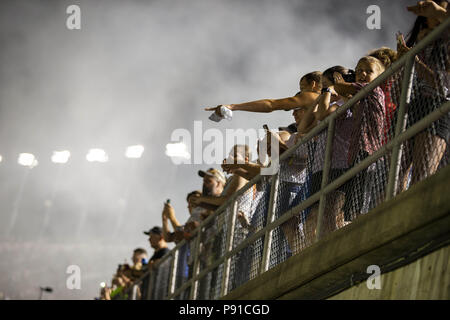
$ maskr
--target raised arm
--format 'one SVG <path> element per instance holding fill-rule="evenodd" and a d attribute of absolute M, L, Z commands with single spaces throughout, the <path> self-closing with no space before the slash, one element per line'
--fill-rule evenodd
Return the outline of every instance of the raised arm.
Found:
<path fill-rule="evenodd" d="M 331 92 L 324 92 L 321 96 L 319 100 L 316 116 L 317 120 L 322 120 L 332 113 L 338 108 L 337 104 L 330 105 L 331 103 Z"/>
<path fill-rule="evenodd" d="M 239 176 L 247 180 L 250 180 L 260 173 L 262 165 L 257 163 L 234 164 L 228 164 L 224 163 L 223 165 L 222 163 L 222 169 L 226 172 L 228 172 Z"/>
<path fill-rule="evenodd" d="M 193 203 L 199 206 L 204 207 L 204 205 L 210 205 L 220 207 L 224 203 L 237 191 L 245 185 L 249 181 L 242 177 L 235 174 L 231 178 L 230 184 L 225 194 L 217 197 L 211 196 L 203 196 L 197 197 L 193 199 Z"/>
<path fill-rule="evenodd" d="M 178 226 L 179 228 L 181 225 L 177 219 L 175 215 L 174 209 L 170 204 L 166 203 L 164 207 L 162 215 L 163 231 L 163 237 L 166 241 L 171 242 L 175 241 L 174 233 L 170 232 L 169 227 L 169 221 L 170 221 L 175 232 Z"/>
<path fill-rule="evenodd" d="M 333 75 L 334 81 L 334 88 L 337 93 L 341 96 L 342 96 L 346 97 L 355 95 L 358 91 L 358 89 L 351 83 L 346 83 L 341 74 L 337 72 L 336 71 Z"/>
<path fill-rule="evenodd" d="M 166 242 L 173 242 L 174 240 L 174 233 L 170 232 L 168 219 L 163 212 L 162 221 L 162 227 L 163 231 L 162 233 L 163 237 Z"/>

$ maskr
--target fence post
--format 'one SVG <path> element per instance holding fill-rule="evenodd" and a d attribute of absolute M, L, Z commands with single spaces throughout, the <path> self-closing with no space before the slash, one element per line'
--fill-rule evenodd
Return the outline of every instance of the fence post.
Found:
<path fill-rule="evenodd" d="M 155 280 L 156 274 L 154 269 L 152 268 L 154 267 L 150 267 L 149 274 L 149 279 L 147 295 L 147 300 L 153 300 L 153 292 Z"/>
<path fill-rule="evenodd" d="M 325 153 L 325 158 L 322 177 L 321 186 L 321 193 L 319 201 L 319 207 L 317 219 L 317 228 L 315 242 L 319 241 L 321 236 L 322 230 L 322 226 L 326 205 L 327 195 L 322 191 L 328 183 L 329 174 L 331 165 L 331 158 L 332 152 L 333 142 L 335 131 L 335 124 L 336 120 L 334 117 L 330 117 L 330 122 L 328 123 L 327 138 Z"/>
<path fill-rule="evenodd" d="M 168 297 L 174 293 L 176 278 L 177 269 L 179 253 L 179 249 L 172 251 L 172 257 L 173 257 L 170 271 L 171 273 L 169 277 L 169 284 L 168 293 L 167 297 Z"/>
<path fill-rule="evenodd" d="M 407 59 L 404 70 L 401 92 L 400 103 L 397 114 L 397 122 L 395 128 L 395 135 L 393 139 L 395 141 L 400 133 L 403 132 L 406 126 L 406 107 L 410 100 L 414 68 L 414 56 L 412 56 Z M 401 149 L 402 143 L 395 143 L 392 152 L 390 159 L 389 172 L 389 176 L 386 191 L 386 201 L 387 201 L 394 197 L 398 186 L 398 176 L 401 165 L 401 160 L 400 162 L 402 151 Z"/>
<path fill-rule="evenodd" d="M 271 177 L 271 185 L 269 203 L 267 222 L 265 228 L 274 221 L 275 211 L 275 206 L 277 199 L 278 194 L 279 178 L 279 173 L 277 173 Z M 271 250 L 273 230 L 267 229 L 265 233 L 264 240 L 264 245 L 261 263 L 260 267 L 259 274 L 261 274 L 268 270 Z"/>
<path fill-rule="evenodd" d="M 225 254 L 232 250 L 233 242 L 233 238 L 236 220 L 237 212 L 237 199 L 233 203 L 231 213 L 229 217 L 226 240 Z M 222 278 L 221 289 L 221 297 L 225 296 L 228 291 L 228 283 L 230 272 L 231 261 L 231 257 L 229 257 L 224 260 L 224 273 Z"/>
<path fill-rule="evenodd" d="M 194 257 L 194 263 L 192 273 L 192 279 L 193 279 L 198 275 L 200 266 L 200 253 L 201 239 L 202 231 L 202 227 L 198 230 L 194 244 L 194 251 L 193 249 Z M 198 281 L 192 281 L 190 290 L 190 294 L 189 299 L 192 300 L 196 300 L 196 295 L 198 283 Z"/>
<path fill-rule="evenodd" d="M 137 284 L 134 284 L 132 288 L 131 300 L 136 300 L 137 296 L 137 292 L 138 286 Z"/>

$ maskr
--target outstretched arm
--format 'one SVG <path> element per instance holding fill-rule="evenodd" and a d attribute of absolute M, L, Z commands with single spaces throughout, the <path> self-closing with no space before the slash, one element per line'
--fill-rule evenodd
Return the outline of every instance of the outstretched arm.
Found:
<path fill-rule="evenodd" d="M 291 110 L 300 107 L 304 107 L 309 105 L 317 98 L 318 94 L 313 92 L 301 92 L 295 96 L 286 98 L 278 99 L 266 99 L 237 104 L 223 105 L 233 111 L 244 111 L 251 112 L 268 113 L 279 110 Z M 218 112 L 220 105 L 212 108 L 205 108 L 206 111 L 214 111 Z"/>

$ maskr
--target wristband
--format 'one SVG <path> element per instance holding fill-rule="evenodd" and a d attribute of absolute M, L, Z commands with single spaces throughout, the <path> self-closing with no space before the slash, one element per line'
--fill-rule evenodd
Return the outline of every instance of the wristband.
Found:
<path fill-rule="evenodd" d="M 331 89 L 327 87 L 328 88 L 322 88 L 321 92 L 322 94 L 326 92 L 331 93 Z"/>

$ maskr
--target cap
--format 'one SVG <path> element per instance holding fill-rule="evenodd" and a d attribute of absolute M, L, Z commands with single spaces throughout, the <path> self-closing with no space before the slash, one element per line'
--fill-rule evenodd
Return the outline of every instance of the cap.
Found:
<path fill-rule="evenodd" d="M 226 179 L 224 173 L 216 169 L 212 168 L 211 168 L 206 171 L 207 172 L 200 170 L 198 171 L 198 175 L 203 178 L 206 175 L 212 176 L 213 177 L 224 184 L 226 184 Z"/>
<path fill-rule="evenodd" d="M 293 123 L 285 127 L 278 127 L 279 131 L 289 131 L 287 132 L 293 133 L 297 132 L 297 127 L 296 123 Z"/>
<path fill-rule="evenodd" d="M 150 233 L 154 233 L 160 235 L 162 234 L 162 228 L 158 226 L 156 226 L 152 228 L 148 231 L 146 231 L 142 232 L 147 235 L 150 235 Z"/>

